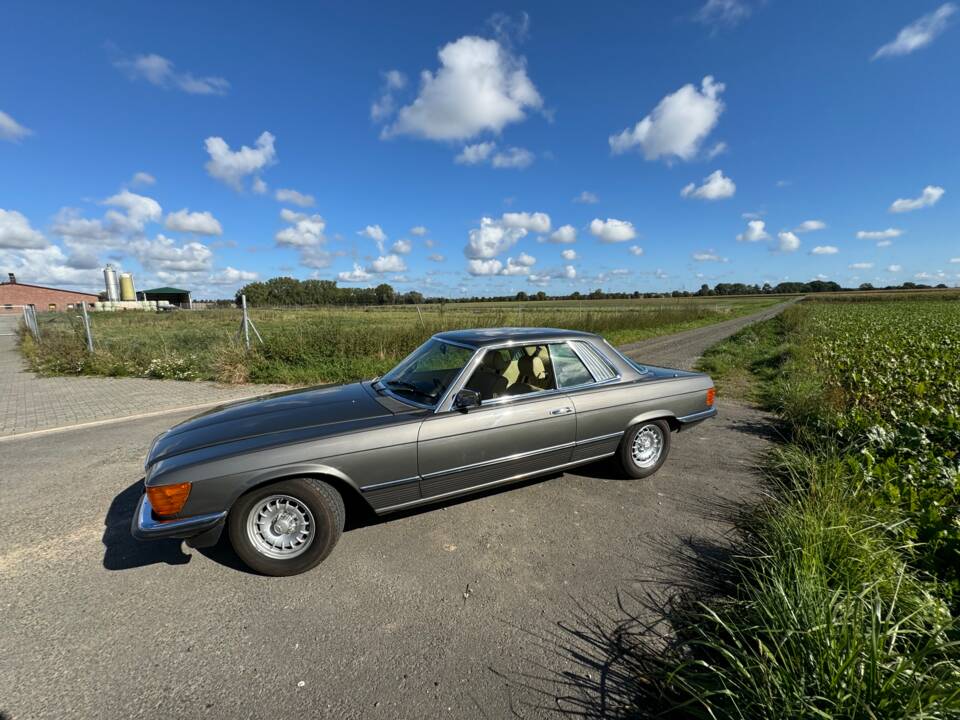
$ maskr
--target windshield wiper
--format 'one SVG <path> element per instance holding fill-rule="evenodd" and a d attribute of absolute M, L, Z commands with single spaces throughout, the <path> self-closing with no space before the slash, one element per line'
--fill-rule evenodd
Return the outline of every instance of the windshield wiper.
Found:
<path fill-rule="evenodd" d="M 409 391 L 431 400 L 432 401 L 436 400 L 436 394 L 429 393 L 421 389 L 414 384 L 403 380 L 389 380 L 384 383 L 389 387 Z"/>

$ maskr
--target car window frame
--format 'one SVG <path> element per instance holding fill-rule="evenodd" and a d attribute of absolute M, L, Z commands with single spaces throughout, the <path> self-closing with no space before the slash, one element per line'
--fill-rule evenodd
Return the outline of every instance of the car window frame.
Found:
<path fill-rule="evenodd" d="M 471 360 L 451 385 L 446 396 L 437 404 L 434 414 L 448 413 L 457 410 L 453 405 L 453 400 L 481 363 L 487 352 L 491 351 L 521 347 L 558 345 L 567 344 L 589 371 L 589 369 L 570 338 L 538 340 L 514 340 L 479 347 Z M 599 382 L 595 380 L 580 385 L 563 388 L 558 387 L 557 374 L 553 373 L 554 388 L 520 395 L 506 396 L 482 402 L 480 406 L 470 411 L 482 410 L 487 407 L 495 407 L 512 404 L 512 402 L 537 399 L 552 395 L 578 391 L 616 383 L 622 381 L 622 375 L 605 354 L 594 346 L 596 351 L 615 374 L 612 378 Z"/>

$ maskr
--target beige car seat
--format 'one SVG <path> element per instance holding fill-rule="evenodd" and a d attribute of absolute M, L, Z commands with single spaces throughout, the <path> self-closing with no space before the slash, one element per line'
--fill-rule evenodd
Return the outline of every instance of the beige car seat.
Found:
<path fill-rule="evenodd" d="M 465 387 L 479 393 L 482 400 L 490 400 L 506 394 L 508 382 L 503 373 L 509 364 L 509 359 L 503 351 L 495 350 L 486 353 L 481 364 L 473 374 Z"/>
<path fill-rule="evenodd" d="M 524 352 L 517 361 L 518 369 L 518 377 L 515 383 L 511 385 L 510 390 L 511 394 L 524 394 L 553 388 L 552 377 L 548 371 L 550 361 L 548 349 L 542 346 L 524 348 Z"/>

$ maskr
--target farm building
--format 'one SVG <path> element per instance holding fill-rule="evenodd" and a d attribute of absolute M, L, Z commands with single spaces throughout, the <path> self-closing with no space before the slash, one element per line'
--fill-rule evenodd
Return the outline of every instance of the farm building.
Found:
<path fill-rule="evenodd" d="M 170 304 L 182 307 L 190 307 L 191 303 L 190 295 L 192 291 L 169 287 L 162 287 L 149 290 L 141 291 L 137 294 L 141 300 L 160 301 L 167 300 Z"/>
<path fill-rule="evenodd" d="M 8 273 L 8 280 L 0 283 L 0 313 L 19 313 L 24 305 L 32 306 L 39 311 L 62 311 L 75 308 L 85 303 L 90 307 L 99 300 L 98 295 L 94 294 L 48 287 L 18 282 L 14 273 Z"/>

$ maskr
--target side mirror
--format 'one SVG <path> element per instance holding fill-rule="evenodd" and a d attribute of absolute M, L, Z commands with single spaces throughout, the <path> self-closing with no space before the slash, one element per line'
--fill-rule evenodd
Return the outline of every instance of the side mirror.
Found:
<path fill-rule="evenodd" d="M 466 410 L 470 408 L 481 406 L 481 398 L 479 393 L 471 389 L 465 388 L 459 391 L 455 397 L 454 406 L 457 409 Z"/>

